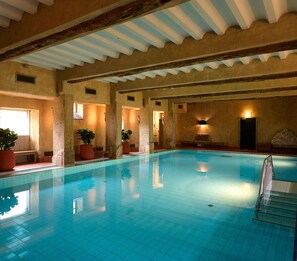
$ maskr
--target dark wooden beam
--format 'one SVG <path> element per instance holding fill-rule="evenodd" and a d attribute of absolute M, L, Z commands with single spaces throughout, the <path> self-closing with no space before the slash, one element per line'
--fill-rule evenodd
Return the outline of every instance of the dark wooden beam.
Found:
<path fill-rule="evenodd" d="M 97 61 L 93 64 L 86 64 L 83 66 L 77 66 L 57 72 L 59 81 L 66 81 L 73 83 L 103 77 L 131 75 L 147 71 L 171 68 L 226 59 L 237 58 L 266 53 L 296 49 L 297 47 L 297 31 L 291 29 L 297 27 L 297 14 L 291 13 L 283 16 L 277 23 L 271 24 L 261 21 L 256 21 L 248 30 L 242 30 L 237 27 L 229 28 L 224 35 L 217 35 L 213 33 L 208 33 L 200 40 L 195 40 L 191 38 L 186 38 L 181 45 L 176 45 L 172 43 L 167 43 L 164 48 L 160 49 L 151 46 L 147 52 L 134 51 L 132 56 L 121 55 L 118 59 L 109 58 L 105 62 Z"/>
<path fill-rule="evenodd" d="M 232 79 L 219 80 L 201 81 L 203 82 L 191 83 L 187 84 L 187 83 L 183 84 L 165 87 L 160 87 L 150 88 L 148 89 L 154 91 L 152 90 L 168 89 L 175 88 L 173 89 L 185 87 L 202 86 L 215 85 L 219 85 L 231 83 L 244 83 L 268 80 L 278 79 L 291 78 L 297 77 L 297 72 L 291 72 L 289 73 L 278 74 L 264 75 L 258 76 L 244 77 L 240 77 Z M 120 91 L 118 92 L 122 94 L 126 93 L 135 92 L 135 90 L 130 90 L 132 91 Z M 142 91 L 147 90 L 147 88 L 141 88 L 136 91 Z"/>
<path fill-rule="evenodd" d="M 244 93 L 230 94 L 215 96 L 200 97 L 184 98 L 176 98 L 170 99 L 170 102 L 173 103 L 177 104 L 182 103 L 196 103 L 207 102 L 222 101 L 243 100 L 263 99 L 272 98 L 288 97 L 297 96 L 297 90 L 287 90 L 282 92 L 274 91 L 261 93 L 261 97 L 257 92 Z"/>
<path fill-rule="evenodd" d="M 106 1 L 111 6 L 106 6 L 101 10 L 101 14 L 95 17 L 79 23 L 81 18 L 77 17 L 78 21 L 74 22 L 77 24 L 70 27 L 64 24 L 59 26 L 59 28 L 51 28 L 55 31 L 50 34 L 45 34 L 42 38 L 35 35 L 31 36 L 32 39 L 39 38 L 31 41 L 25 41 L 25 43 L 15 47 L 5 46 L 6 42 L 2 46 L 0 40 L 0 51 L 3 51 L 0 55 L 0 61 L 2 61 L 13 58 L 35 51 L 59 44 L 77 37 L 86 35 L 96 31 L 102 30 L 112 25 L 122 23 L 131 19 L 139 17 L 161 9 L 185 2 L 190 0 L 137 0 L 131 1 L 125 0 L 127 1 Z M 72 1 L 65 0 L 68 5 L 68 10 L 61 9 L 56 11 L 62 14 L 64 11 L 71 12 L 71 8 L 73 4 Z M 47 16 L 42 16 L 40 21 L 35 21 L 35 23 L 43 23 L 42 19 L 45 20 L 50 20 L 54 18 Z M 2 33 L 0 29 L 2 39 L 5 39 L 5 28 Z M 93 2 L 103 2 L 101 1 L 90 0 Z M 87 3 L 81 3 L 81 6 L 85 5 Z M 13 37 L 10 32 L 10 37 Z M 91 10 L 94 12 L 97 10 Z M 7 30 L 11 30 L 8 27 Z M 66 29 L 61 29 L 66 27 Z M 63 0 L 59 0 L 58 2 Z"/>
<path fill-rule="evenodd" d="M 255 60 L 246 65 L 239 63 L 234 64 L 232 67 L 229 67 L 222 65 L 215 69 L 206 68 L 202 71 L 193 71 L 189 73 L 185 73 L 181 72 L 176 75 L 168 75 L 164 77 L 147 78 L 143 80 L 139 80 L 123 82 L 119 82 L 115 84 L 110 84 L 119 92 L 127 92 L 167 88 L 176 87 L 191 86 L 199 84 L 203 85 L 212 84 L 217 84 L 237 82 L 247 81 L 251 82 L 253 81 L 273 79 L 282 78 L 295 77 L 297 73 L 297 56 L 294 53 L 285 59 L 281 59 L 274 57 L 269 58 L 266 62 L 262 62 Z"/>
<path fill-rule="evenodd" d="M 159 65 L 150 66 L 149 68 L 136 68 L 127 72 L 111 72 L 103 76 L 106 77 L 120 77 L 134 75 L 149 71 L 158 70 L 177 68 L 181 67 L 210 62 L 238 58 L 255 55 L 267 53 L 297 49 L 297 40 L 295 40 L 290 42 L 274 44 L 255 48 L 251 48 L 244 51 L 231 51 L 226 53 L 220 54 L 210 55 L 210 56 L 191 59 L 184 61 L 169 62 L 165 64 Z M 97 79 L 98 77 L 93 76 L 82 79 L 74 80 L 67 81 L 70 83 L 75 83 L 87 80 Z"/>
<path fill-rule="evenodd" d="M 242 90 L 225 92 L 209 93 L 202 93 L 190 95 L 178 96 L 158 97 L 151 98 L 151 100 L 160 100 L 164 99 L 181 98 L 185 99 L 186 98 L 195 98 L 214 97 L 225 96 L 229 95 L 240 94 L 258 94 L 259 98 L 261 97 L 261 94 L 266 93 L 273 92 L 277 92 L 279 93 L 289 91 L 297 91 L 297 86 L 293 87 L 280 87 L 267 89 L 251 90 Z"/>
<path fill-rule="evenodd" d="M 287 78 L 268 80 L 264 80 L 253 82 L 240 82 L 228 83 L 216 84 L 200 85 L 198 84 L 194 86 L 188 87 L 188 86 L 176 88 L 172 88 L 164 89 L 156 91 L 145 91 L 143 94 L 144 98 L 157 99 L 163 98 L 167 98 L 190 97 L 190 96 L 208 93 L 209 94 L 225 93 L 237 91 L 249 91 L 266 90 L 273 89 L 286 88 L 288 89 L 297 87 L 297 77 L 293 78 Z"/>

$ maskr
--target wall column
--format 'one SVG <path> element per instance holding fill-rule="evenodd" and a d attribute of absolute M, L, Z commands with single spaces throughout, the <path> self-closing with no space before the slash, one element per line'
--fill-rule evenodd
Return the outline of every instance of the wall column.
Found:
<path fill-rule="evenodd" d="M 153 134 L 153 112 L 149 105 L 149 100 L 147 99 L 146 98 L 144 108 L 141 109 L 140 112 L 139 136 L 140 144 L 139 148 L 140 152 L 149 153 L 153 153 L 154 149 Z"/>
<path fill-rule="evenodd" d="M 41 119 L 41 115 L 39 110 L 30 110 L 30 149 L 34 149 L 34 150 L 38 151 L 38 156 L 43 155 L 44 155 L 44 151 L 40 149 L 41 140 L 40 139 L 41 133 L 40 126 L 42 126 L 40 123 Z"/>
<path fill-rule="evenodd" d="M 59 166 L 65 166 L 74 165 L 75 159 L 75 155 L 73 145 L 73 105 L 74 99 L 72 94 L 66 94 L 62 94 L 54 100 L 53 113 L 54 122 L 53 131 L 53 153 L 54 151 L 53 159 L 53 163 Z"/>
<path fill-rule="evenodd" d="M 120 101 L 119 100 L 119 95 L 121 94 L 117 94 L 115 90 L 111 90 L 111 94 L 110 105 L 106 105 L 106 148 L 109 152 L 109 158 L 114 159 L 123 157 L 122 156 L 121 131 L 122 115 L 122 106 Z"/>
<path fill-rule="evenodd" d="M 169 109 L 168 111 L 164 113 L 164 128 L 163 126 L 164 134 L 164 141 L 163 143 L 166 149 L 175 149 L 176 145 L 176 128 L 175 124 L 176 120 L 176 113 L 174 113 L 171 107 L 172 107 L 169 103 Z"/>

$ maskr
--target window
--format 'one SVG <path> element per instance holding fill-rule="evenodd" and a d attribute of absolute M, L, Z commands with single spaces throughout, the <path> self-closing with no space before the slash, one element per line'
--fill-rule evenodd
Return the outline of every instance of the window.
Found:
<path fill-rule="evenodd" d="M 74 103 L 73 106 L 73 112 L 74 116 L 73 116 L 75 120 L 82 120 L 84 115 L 83 114 L 83 104 Z"/>
<path fill-rule="evenodd" d="M 0 109 L 0 128 L 9 128 L 9 129 L 14 131 L 19 135 L 29 135 L 30 133 L 30 114 L 28 110 L 16 110 L 4 109 Z"/>
<path fill-rule="evenodd" d="M 8 212 L 1 216 L 0 215 L 0 220 L 8 219 L 9 218 L 18 216 L 26 214 L 29 212 L 29 206 L 30 194 L 29 190 L 24 191 L 15 193 L 12 193 L 12 197 L 14 195 L 17 199 L 17 205 L 14 207 Z"/>
<path fill-rule="evenodd" d="M 83 210 L 83 197 L 78 197 L 80 198 L 73 199 L 73 213 L 74 215 L 79 213 L 80 212 L 84 211 Z"/>

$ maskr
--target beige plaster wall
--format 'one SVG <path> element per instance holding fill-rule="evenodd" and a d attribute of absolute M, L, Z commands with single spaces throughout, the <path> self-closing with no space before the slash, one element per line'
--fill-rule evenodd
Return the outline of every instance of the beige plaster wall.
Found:
<path fill-rule="evenodd" d="M 34 149 L 38 151 L 39 156 L 43 156 L 44 151 L 53 151 L 53 123 L 52 100 L 57 96 L 56 85 L 56 72 L 36 67 L 15 62 L 0 62 L 0 107 L 4 107 L 14 109 L 26 109 L 31 111 L 30 114 L 31 122 L 30 149 Z M 20 82 L 16 81 L 16 74 L 18 74 L 35 77 L 35 84 Z"/>
<path fill-rule="evenodd" d="M 118 98 L 120 103 L 122 104 L 122 120 L 124 124 L 124 128 L 125 130 L 129 129 L 132 131 L 132 135 L 130 137 L 130 142 L 131 144 L 135 144 L 135 147 L 139 147 L 139 124 L 138 119 L 140 119 L 140 111 L 139 109 L 143 108 L 143 96 L 142 92 L 132 92 L 134 93 L 122 94 L 118 94 Z M 128 96 L 132 96 L 136 100 L 132 101 L 128 100 Z"/>
<path fill-rule="evenodd" d="M 175 113 L 187 113 L 187 103 L 184 103 L 180 104 L 172 104 L 172 111 Z"/>
<path fill-rule="evenodd" d="M 91 130 L 95 133 L 95 138 L 92 143 L 95 147 L 101 147 L 105 150 L 106 131 L 105 124 L 105 106 L 100 106 L 93 104 L 84 104 L 84 119 L 80 120 L 75 120 L 73 121 L 74 133 L 74 145 L 75 153 L 79 155 L 79 148 L 80 144 L 82 144 L 76 133 L 78 129 L 85 128 L 87 128 Z"/>
<path fill-rule="evenodd" d="M 103 147 L 104 150 L 106 150 L 106 125 L 105 114 L 106 110 L 105 106 L 98 106 L 96 107 L 97 111 L 97 117 L 96 134 L 95 141 L 97 146 L 99 147 Z"/>
<path fill-rule="evenodd" d="M 150 99 L 149 104 L 150 109 L 152 109 L 154 111 L 168 111 L 168 100 L 151 100 Z M 162 104 L 160 105 L 156 105 L 156 103 L 157 103 L 159 102 Z"/>
<path fill-rule="evenodd" d="M 39 155 L 43 156 L 44 151 L 53 151 L 53 115 L 52 108 L 53 104 L 52 101 L 48 101 L 44 100 L 27 98 L 15 97 L 4 95 L 0 95 L 0 107 L 4 108 L 17 109 L 24 109 L 32 111 L 30 114 L 31 118 L 31 125 L 35 130 L 39 128 L 39 135 L 34 135 L 31 139 L 30 149 L 38 150 Z"/>
<path fill-rule="evenodd" d="M 85 82 L 71 84 L 64 84 L 64 90 L 69 93 L 73 93 L 75 102 L 84 104 L 84 120 L 74 120 L 74 148 L 77 155 L 79 154 L 79 147 L 81 142 L 76 133 L 77 130 L 81 128 L 87 128 L 91 130 L 95 133 L 95 138 L 92 143 L 96 147 L 103 147 L 104 150 L 106 150 L 106 139 L 105 106 L 104 104 L 110 104 L 110 85 L 106 83 L 103 83 L 95 81 L 89 81 Z M 96 90 L 96 95 L 85 93 L 86 88 Z"/>
<path fill-rule="evenodd" d="M 42 103 L 41 101 L 42 107 L 42 109 L 41 109 L 39 114 L 40 118 L 40 149 L 44 151 L 53 151 L 53 104 L 51 101 L 45 102 L 47 101 L 43 101 Z"/>
<path fill-rule="evenodd" d="M 130 142 L 131 144 L 135 144 L 136 147 L 139 147 L 139 129 L 138 116 L 140 115 L 140 111 L 139 110 L 131 109 L 123 109 L 122 112 L 122 119 L 124 122 L 124 128 L 125 130 L 129 129 L 132 131 L 132 135 L 130 137 Z"/>
<path fill-rule="evenodd" d="M 66 92 L 68 92 L 73 93 L 74 97 L 74 101 L 78 103 L 83 103 L 104 104 L 110 104 L 110 85 L 107 83 L 103 83 L 96 81 L 86 81 L 88 82 L 84 82 L 72 84 L 65 84 L 64 88 L 66 88 Z M 91 94 L 85 93 L 85 88 L 96 90 L 96 94 Z"/>
<path fill-rule="evenodd" d="M 13 93 L 16 95 L 24 95 L 28 97 L 34 95 L 39 96 L 45 99 L 51 99 L 57 96 L 56 87 L 56 72 L 28 65 L 24 65 L 19 63 L 13 62 L 0 62 L 0 93 L 5 94 L 9 94 Z M 35 77 L 35 84 L 25 83 L 16 81 L 16 73 L 25 75 Z"/>
<path fill-rule="evenodd" d="M 117 98 L 122 105 L 123 106 L 134 108 L 139 108 L 139 109 L 143 107 L 143 96 L 142 92 L 131 92 L 133 93 L 123 94 L 118 94 Z M 130 96 L 134 97 L 134 101 L 128 100 L 128 96 Z"/>
<path fill-rule="evenodd" d="M 154 143 L 162 144 L 162 141 L 159 140 L 159 136 L 160 132 L 159 133 L 160 127 L 160 120 L 162 117 L 163 116 L 164 118 L 164 112 L 154 111 L 153 112 L 153 139 Z"/>
<path fill-rule="evenodd" d="M 223 101 L 202 103 L 188 104 L 187 108 L 188 112 L 185 114 L 177 114 L 176 129 L 176 138 L 178 144 L 182 140 L 193 140 L 196 134 L 209 134 L 212 141 L 223 142 L 226 146 L 239 147 L 240 141 L 240 127 L 239 123 L 241 117 L 244 117 L 244 112 L 248 111 L 252 112 L 252 117 L 256 117 L 257 121 L 257 144 L 262 144 L 269 143 L 275 134 L 285 128 L 292 130 L 297 136 L 297 123 L 296 119 L 297 105 L 297 97 L 281 97 L 283 98 L 278 98 L 255 100 L 233 101 Z M 209 124 L 205 126 L 201 126 L 197 125 L 197 119 L 206 119 Z"/>

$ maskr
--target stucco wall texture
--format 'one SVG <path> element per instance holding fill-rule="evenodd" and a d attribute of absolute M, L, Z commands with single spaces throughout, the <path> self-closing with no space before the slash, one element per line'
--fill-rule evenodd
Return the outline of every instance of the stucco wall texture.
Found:
<path fill-rule="evenodd" d="M 225 143 L 224 145 L 238 148 L 240 143 L 240 119 L 247 110 L 257 119 L 257 144 L 269 144 L 275 134 L 285 128 L 291 129 L 297 135 L 297 123 L 296 119 L 297 103 L 297 97 L 274 98 L 234 101 L 222 101 L 198 103 L 183 105 L 182 109 L 178 109 L 173 106 L 173 110 L 176 114 L 175 126 L 176 130 L 176 143 L 179 144 L 181 140 L 193 140 L 196 134 L 209 134 L 212 141 Z M 31 111 L 33 131 L 30 145 L 42 156 L 44 152 L 53 150 L 53 132 L 54 128 L 53 105 L 54 98 L 58 97 L 56 73 L 54 72 L 32 66 L 11 62 L 2 62 L 0 66 L 0 108 L 26 109 Z M 73 120 L 74 149 L 77 154 L 80 142 L 75 133 L 79 128 L 89 128 L 97 134 L 93 142 L 95 147 L 102 147 L 107 151 L 106 144 L 106 108 L 111 102 L 111 90 L 109 85 L 93 81 L 63 85 L 63 91 L 73 96 L 74 102 L 85 103 L 84 120 Z M 139 148 L 145 139 L 149 145 L 153 144 L 152 135 L 146 137 L 148 130 L 143 130 L 143 124 L 152 126 L 152 119 L 146 119 L 152 117 L 152 113 L 144 113 L 142 92 L 128 94 L 134 96 L 136 101 L 130 101 L 127 94 L 118 95 L 116 99 L 122 109 L 122 117 L 117 122 L 124 121 L 124 128 L 132 130 L 131 142 Z M 168 111 L 168 100 L 162 100 L 162 106 L 157 106 L 155 101 L 149 101 L 149 111 Z M 36 84 L 17 82 L 16 77 L 17 73 L 36 77 Z M 205 126 L 199 126 L 196 121 L 203 118 L 209 123 Z M 85 93 L 86 88 L 96 89 L 97 94 L 93 95 Z M 168 144 L 164 144 L 166 148 Z"/>
<path fill-rule="evenodd" d="M 297 136 L 297 123 L 296 119 L 297 105 L 297 97 L 284 97 L 280 98 L 276 98 L 255 100 L 229 101 L 223 101 L 200 103 L 192 104 L 188 104 L 186 114 L 177 114 L 176 129 L 176 138 L 178 144 L 182 140 L 193 140 L 196 134 L 209 134 L 212 141 L 221 142 L 228 146 L 238 148 L 240 145 L 240 118 L 244 118 L 244 113 L 248 111 L 252 113 L 252 117 L 256 117 L 256 140 L 257 144 L 268 144 L 276 133 L 285 128 L 292 130 Z M 200 119 L 206 119 L 208 124 L 205 126 L 199 126 L 196 121 Z"/>

